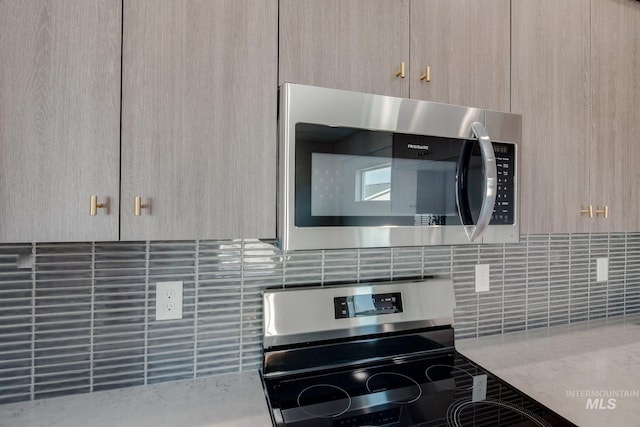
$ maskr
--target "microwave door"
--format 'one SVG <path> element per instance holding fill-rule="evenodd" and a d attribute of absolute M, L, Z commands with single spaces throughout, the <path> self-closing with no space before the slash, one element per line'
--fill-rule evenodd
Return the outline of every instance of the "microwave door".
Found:
<path fill-rule="evenodd" d="M 467 140 L 463 143 L 458 163 L 456 177 L 456 201 L 461 222 L 470 241 L 474 242 L 479 241 L 491 221 L 495 204 L 497 188 L 497 171 L 494 151 L 492 143 L 483 125 L 477 121 L 471 124 L 472 133 L 476 136 L 479 147 L 479 165 L 478 156 L 474 156 L 476 140 Z M 473 212 L 479 212 L 476 219 Z M 479 200 L 479 207 L 475 202 Z"/>
<path fill-rule="evenodd" d="M 393 144 L 393 153 L 391 165 L 391 180 L 390 203 L 391 212 L 398 215 L 405 215 L 413 218 L 413 225 L 420 226 L 450 226 L 459 224 L 459 216 L 455 198 L 456 187 L 455 180 L 457 164 L 462 140 L 437 137 L 395 134 Z"/>

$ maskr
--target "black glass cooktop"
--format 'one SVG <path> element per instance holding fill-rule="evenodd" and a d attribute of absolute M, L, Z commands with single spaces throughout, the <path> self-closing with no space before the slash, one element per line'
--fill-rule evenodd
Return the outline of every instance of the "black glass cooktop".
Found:
<path fill-rule="evenodd" d="M 352 426 L 453 426 L 457 427 L 476 426 L 549 426 L 558 427 L 574 425 L 516 390 L 449 348 L 429 351 L 418 356 L 396 357 L 328 369 L 313 369 L 306 372 L 263 378 L 275 426 L 329 426 L 333 427 Z"/>

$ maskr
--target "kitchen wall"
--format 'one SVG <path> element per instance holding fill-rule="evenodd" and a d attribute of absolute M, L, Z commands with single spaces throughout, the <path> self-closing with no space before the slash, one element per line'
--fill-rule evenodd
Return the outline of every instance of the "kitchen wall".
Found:
<path fill-rule="evenodd" d="M 440 275 L 453 277 L 458 305 L 455 318 L 457 338 L 494 334 L 591 319 L 640 312 L 640 233 L 523 235 L 519 244 L 471 246 L 322 251 L 283 253 L 270 244 L 256 240 L 0 245 L 0 403 L 79 393 L 257 369 L 261 358 L 261 292 L 264 288 Z M 184 280 L 184 320 L 155 322 L 155 282 Z M 491 264 L 491 291 L 480 294 L 474 293 L 474 266 L 479 263 Z M 610 258 L 609 282 L 595 282 L 595 258 Z"/>

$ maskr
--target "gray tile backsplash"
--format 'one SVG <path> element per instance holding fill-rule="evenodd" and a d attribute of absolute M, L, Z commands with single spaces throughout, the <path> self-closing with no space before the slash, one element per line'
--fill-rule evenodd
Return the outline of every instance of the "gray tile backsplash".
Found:
<path fill-rule="evenodd" d="M 313 251 L 283 253 L 270 244 L 258 240 L 0 245 L 0 403 L 19 401 L 258 369 L 261 356 L 261 293 L 264 288 L 423 277 L 435 274 L 453 277 L 457 303 L 455 318 L 457 338 L 494 334 L 640 312 L 640 233 L 523 235 L 520 244 L 384 249 Z M 183 281 L 183 320 L 155 322 L 155 288 L 157 281 Z M 491 291 L 479 294 L 474 292 L 474 267 L 479 263 L 491 265 Z M 609 258 L 609 281 L 596 283 L 596 258 Z"/>

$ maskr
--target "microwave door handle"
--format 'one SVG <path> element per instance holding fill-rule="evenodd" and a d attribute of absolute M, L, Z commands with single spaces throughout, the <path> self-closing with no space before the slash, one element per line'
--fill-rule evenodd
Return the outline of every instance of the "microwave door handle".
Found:
<path fill-rule="evenodd" d="M 497 189 L 497 171 L 495 157 L 491 140 L 483 124 L 479 122 L 475 122 L 470 125 L 473 133 L 478 139 L 480 145 L 481 155 L 485 172 L 484 195 L 481 210 L 476 224 L 470 232 L 466 227 L 468 238 L 473 242 L 481 238 L 492 218 L 495 204 Z"/>
<path fill-rule="evenodd" d="M 456 171 L 456 185 L 457 189 L 456 194 L 456 202 L 461 223 L 469 235 L 468 227 L 472 227 L 474 224 L 470 208 L 468 187 L 469 181 L 469 166 L 473 148 L 475 142 L 471 140 L 465 140 L 462 145 Z"/>

